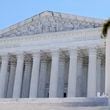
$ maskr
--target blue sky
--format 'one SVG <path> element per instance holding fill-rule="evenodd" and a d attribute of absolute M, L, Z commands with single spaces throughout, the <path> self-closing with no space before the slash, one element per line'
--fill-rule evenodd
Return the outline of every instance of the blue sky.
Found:
<path fill-rule="evenodd" d="M 77 15 L 93 17 L 98 18 L 106 19 L 110 17 L 110 0 L 0 0 L 0 29 L 2 29 L 18 22 L 28 18 L 41 12 L 47 10 L 53 11 L 60 12 L 68 13 Z"/>

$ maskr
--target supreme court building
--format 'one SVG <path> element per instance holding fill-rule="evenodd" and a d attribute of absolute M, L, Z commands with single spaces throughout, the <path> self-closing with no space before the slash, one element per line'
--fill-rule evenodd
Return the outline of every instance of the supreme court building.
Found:
<path fill-rule="evenodd" d="M 101 95 L 105 94 L 105 87 L 107 83 L 105 83 L 105 44 L 106 40 L 101 38 L 101 33 L 104 20 L 96 19 L 92 18 L 73 15 L 48 11 L 46 11 L 41 13 L 23 21 L 9 27 L 0 31 L 0 98 L 56 98 L 61 97 L 59 98 L 68 97 L 97 97 L 97 94 Z"/>

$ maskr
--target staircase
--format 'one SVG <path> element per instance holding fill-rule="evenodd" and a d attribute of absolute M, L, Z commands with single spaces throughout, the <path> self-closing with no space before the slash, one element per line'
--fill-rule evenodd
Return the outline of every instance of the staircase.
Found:
<path fill-rule="evenodd" d="M 36 99 L 0 99 L 0 110 L 110 110 L 109 102 L 108 98 L 40 98 Z"/>

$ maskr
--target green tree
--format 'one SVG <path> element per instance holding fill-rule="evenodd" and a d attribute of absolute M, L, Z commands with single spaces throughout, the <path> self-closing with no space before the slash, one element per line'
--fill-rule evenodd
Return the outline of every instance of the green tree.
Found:
<path fill-rule="evenodd" d="M 103 26 L 102 33 L 102 37 L 101 35 L 102 38 L 107 36 L 107 32 L 110 27 L 110 19 L 106 21 Z"/>

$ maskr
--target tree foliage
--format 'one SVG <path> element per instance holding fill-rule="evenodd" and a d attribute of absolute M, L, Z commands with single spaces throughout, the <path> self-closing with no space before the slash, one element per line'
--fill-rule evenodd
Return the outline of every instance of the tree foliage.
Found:
<path fill-rule="evenodd" d="M 101 37 L 106 37 L 107 35 L 108 28 L 110 28 L 110 19 L 106 21 L 103 26 L 102 33 L 103 36 Z"/>

